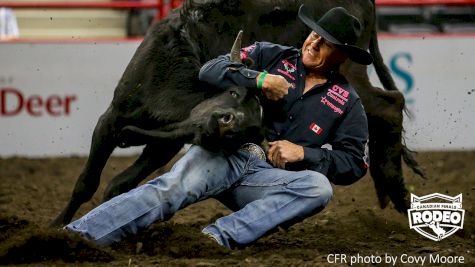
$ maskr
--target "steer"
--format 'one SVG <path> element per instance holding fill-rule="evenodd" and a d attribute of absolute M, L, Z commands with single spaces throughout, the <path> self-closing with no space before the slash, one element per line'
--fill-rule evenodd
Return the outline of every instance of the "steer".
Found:
<path fill-rule="evenodd" d="M 263 142 L 262 119 L 262 109 L 259 104 L 258 100 L 252 92 L 243 87 L 232 87 L 222 94 L 202 102 L 192 109 L 190 117 L 183 121 L 156 129 L 148 130 L 133 126 L 127 126 L 123 128 L 118 137 L 119 141 L 118 146 L 123 148 L 135 145 L 139 145 L 167 139 L 172 140 L 179 140 L 186 143 L 190 143 L 202 146 L 211 151 L 216 151 L 223 150 L 227 152 L 231 152 L 236 150 L 242 145 L 246 143 L 255 143 L 259 144 Z"/>
<path fill-rule="evenodd" d="M 263 112 L 255 91 L 249 90 L 243 87 L 237 87 L 235 86 L 228 89 L 224 92 L 212 98 L 203 101 L 193 108 L 190 112 L 190 116 L 185 120 L 176 123 L 165 125 L 157 129 L 147 130 L 132 125 L 124 127 L 119 134 L 118 140 L 118 146 L 122 148 L 147 143 L 151 143 L 168 139 L 174 141 L 180 141 L 200 145 L 209 150 L 214 151 L 223 150 L 227 152 L 231 152 L 236 150 L 242 145 L 246 143 L 262 143 L 263 139 L 262 120 Z M 241 63 L 240 52 L 243 31 L 240 31 L 231 50 L 231 60 L 235 62 Z M 248 65 L 253 65 L 252 60 L 248 59 L 244 63 Z"/>
<path fill-rule="evenodd" d="M 235 33 L 242 29 L 247 33 L 242 43 L 249 45 L 256 41 L 267 41 L 299 47 L 310 31 L 297 18 L 298 7 L 304 2 L 318 17 L 334 6 L 343 6 L 361 21 L 363 28 L 358 45 L 369 50 L 374 60 L 374 67 L 384 89 L 373 87 L 369 81 L 366 67 L 349 61 L 342 66 L 341 72 L 356 89 L 361 98 L 367 114 L 370 134 L 369 147 L 371 162 L 370 170 L 382 209 L 391 201 L 399 212 L 406 212 L 408 205 L 408 194 L 403 179 L 401 161 L 402 157 L 417 173 L 422 174 L 409 152 L 402 143 L 402 125 L 404 100 L 382 59 L 378 46 L 375 24 L 375 1 L 363 0 L 348 1 L 338 0 L 304 1 L 280 0 L 207 0 L 195 1 L 189 0 L 164 19 L 152 26 L 131 60 L 116 88 L 111 105 L 101 117 L 94 130 L 90 153 L 84 169 L 79 177 L 68 205 L 51 224 L 58 225 L 70 222 L 78 208 L 92 197 L 98 187 L 102 170 L 115 147 L 129 143 L 120 133 L 122 129 L 130 133 L 138 129 L 158 129 L 160 133 L 170 125 L 176 125 L 190 117 L 190 111 L 200 103 L 221 93 L 222 89 L 209 87 L 198 80 L 199 69 L 205 62 L 226 52 L 233 42 Z M 144 138 L 145 149 L 133 164 L 113 179 L 105 191 L 104 199 L 108 199 L 134 187 L 156 169 L 166 164 L 183 146 L 184 139 L 162 138 L 156 139 Z M 129 144 L 137 144 L 134 139 Z"/>

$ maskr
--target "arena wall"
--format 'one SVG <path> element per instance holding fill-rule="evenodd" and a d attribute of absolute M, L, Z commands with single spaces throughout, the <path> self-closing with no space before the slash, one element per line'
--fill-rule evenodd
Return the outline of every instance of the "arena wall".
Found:
<path fill-rule="evenodd" d="M 50 157 L 88 154 L 93 129 L 99 117 L 107 108 L 112 98 L 115 87 L 140 41 L 118 41 L 112 40 L 97 42 L 92 41 L 74 42 L 24 42 L 0 43 L 0 156 Z M 420 151 L 437 150 L 475 150 L 475 77 L 473 73 L 473 62 L 475 62 L 475 35 L 419 35 L 417 36 L 380 36 L 380 46 L 384 58 L 400 89 L 405 95 L 410 117 L 406 115 L 405 122 L 405 137 L 407 145 L 412 149 Z M 129 154 L 138 153 L 141 148 L 122 150 L 116 149 L 115 154 Z M 373 68 L 369 68 L 371 80 L 378 84 Z"/>

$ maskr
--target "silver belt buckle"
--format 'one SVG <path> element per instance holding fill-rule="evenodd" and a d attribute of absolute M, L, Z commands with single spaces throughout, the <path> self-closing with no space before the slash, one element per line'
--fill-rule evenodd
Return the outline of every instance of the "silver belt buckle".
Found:
<path fill-rule="evenodd" d="M 245 143 L 238 149 L 241 150 L 246 151 L 256 156 L 260 159 L 266 161 L 266 155 L 263 149 L 259 146 L 253 143 Z"/>

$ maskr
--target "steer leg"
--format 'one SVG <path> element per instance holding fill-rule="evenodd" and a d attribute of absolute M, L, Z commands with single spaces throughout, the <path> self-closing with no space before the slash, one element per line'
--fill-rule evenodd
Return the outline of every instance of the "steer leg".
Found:
<path fill-rule="evenodd" d="M 169 140 L 159 143 L 149 144 L 145 147 L 139 158 L 129 167 L 121 173 L 114 177 L 107 187 L 104 194 L 103 201 L 108 200 L 120 194 L 128 191 L 135 187 L 150 174 L 158 168 L 169 162 L 179 151 L 183 147 L 184 143 L 176 141 L 170 141 Z"/>
<path fill-rule="evenodd" d="M 367 85 L 359 85 L 359 91 L 367 114 L 369 131 L 370 171 L 374 183 L 381 208 L 385 208 L 391 200 L 394 204 L 396 209 L 400 212 L 406 212 L 408 205 L 408 192 L 405 186 L 404 179 L 402 172 L 402 162 L 403 148 L 402 144 L 404 96 L 398 91 L 387 91 Z"/>
<path fill-rule="evenodd" d="M 108 159 L 116 146 L 113 130 L 114 128 L 112 122 L 116 120 L 109 109 L 100 118 L 94 130 L 92 140 L 89 156 L 81 174 L 80 175 L 76 183 L 70 200 L 64 210 L 51 222 L 50 226 L 57 227 L 69 223 L 72 219 L 74 215 L 82 204 L 90 200 L 98 188 L 102 171 Z"/>
<path fill-rule="evenodd" d="M 408 192 L 405 186 L 404 179 L 402 173 L 402 152 L 401 133 L 402 127 L 391 123 L 381 118 L 373 117 L 368 117 L 370 133 L 370 172 L 374 182 L 381 208 L 385 208 L 390 199 L 395 206 L 396 210 L 402 213 L 406 213 L 409 203 Z"/>

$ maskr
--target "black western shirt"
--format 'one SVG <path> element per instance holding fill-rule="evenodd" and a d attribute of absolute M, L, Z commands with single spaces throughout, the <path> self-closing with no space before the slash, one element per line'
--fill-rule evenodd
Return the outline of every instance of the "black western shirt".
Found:
<path fill-rule="evenodd" d="M 264 109 L 264 124 L 266 128 L 266 136 L 269 141 L 284 140 L 303 146 L 304 150 L 304 161 L 286 164 L 286 170 L 297 170 L 310 169 L 326 175 L 330 181 L 336 184 L 351 184 L 363 176 L 368 168 L 368 154 L 367 147 L 368 135 L 367 120 L 360 98 L 342 75 L 336 73 L 331 75 L 326 83 L 317 85 L 304 94 L 306 71 L 302 62 L 301 53 L 298 49 L 265 42 L 257 42 L 252 45 L 241 50 L 241 58 L 251 58 L 255 63 L 253 69 L 246 68 L 243 64 L 231 62 L 229 55 L 220 56 L 206 63 L 200 70 L 200 80 L 222 87 L 237 86 L 243 86 L 256 89 L 256 77 L 261 71 L 283 76 L 291 85 L 287 94 L 283 99 L 276 101 L 269 100 L 260 92 L 261 103 Z M 328 144 L 332 146 L 323 146 Z"/>

